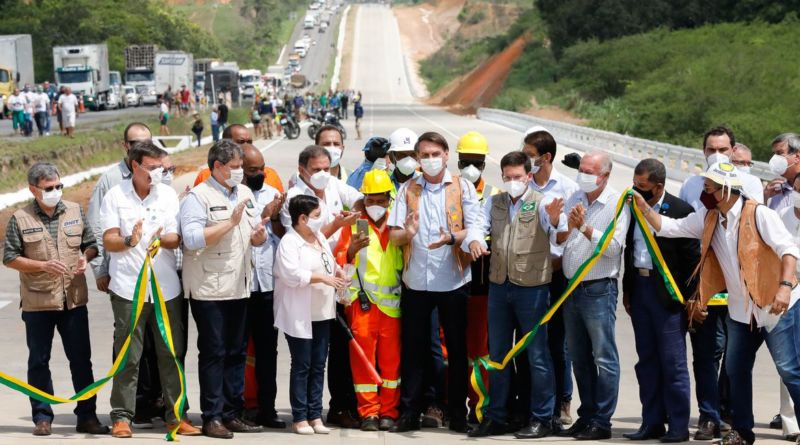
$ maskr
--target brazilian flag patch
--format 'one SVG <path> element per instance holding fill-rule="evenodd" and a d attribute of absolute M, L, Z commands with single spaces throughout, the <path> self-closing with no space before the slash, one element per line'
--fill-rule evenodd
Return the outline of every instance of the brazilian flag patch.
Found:
<path fill-rule="evenodd" d="M 526 202 L 528 203 L 524 203 L 520 209 L 520 212 L 525 213 L 527 213 L 535 211 L 536 207 L 536 203 L 534 202 Z"/>

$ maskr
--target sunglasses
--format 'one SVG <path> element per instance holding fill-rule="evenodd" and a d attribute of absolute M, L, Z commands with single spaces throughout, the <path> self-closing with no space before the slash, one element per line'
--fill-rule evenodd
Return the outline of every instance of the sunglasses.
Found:
<path fill-rule="evenodd" d="M 321 256 L 323 263 L 325 269 L 328 274 L 332 274 L 333 272 L 332 266 L 327 254 L 324 252 L 322 252 Z"/>
<path fill-rule="evenodd" d="M 62 190 L 64 186 L 63 184 L 58 184 L 56 185 L 55 185 L 43 188 L 37 186 L 37 188 L 46 192 L 51 192 L 54 190 Z"/>
<path fill-rule="evenodd" d="M 481 170 L 485 167 L 485 161 L 475 161 L 463 160 L 459 160 L 458 163 L 458 167 L 459 169 L 463 169 L 469 166 L 470 165 L 472 165 Z"/>

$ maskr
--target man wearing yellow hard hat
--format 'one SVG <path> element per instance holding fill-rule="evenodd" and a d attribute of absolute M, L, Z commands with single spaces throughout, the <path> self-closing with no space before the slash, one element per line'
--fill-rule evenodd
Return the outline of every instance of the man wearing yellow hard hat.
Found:
<path fill-rule="evenodd" d="M 388 430 L 393 426 L 398 416 L 400 371 L 401 337 L 400 311 L 401 275 L 403 267 L 402 249 L 389 242 L 388 210 L 394 186 L 387 172 L 381 169 L 374 169 L 365 173 L 360 190 L 363 194 L 366 213 L 350 231 L 344 229 L 334 253 L 340 265 L 351 264 L 357 266 L 350 290 L 349 304 L 345 312 L 355 339 L 364 351 L 369 361 L 378 369 L 383 382 L 380 387 L 373 382 L 367 370 L 355 354 L 349 355 L 362 430 L 369 431 Z"/>
<path fill-rule="evenodd" d="M 488 321 L 487 317 L 488 291 L 489 257 L 481 257 L 471 263 L 472 273 L 472 279 L 470 287 L 470 297 L 468 301 L 468 319 L 467 324 L 470 334 L 467 338 L 467 352 L 469 361 L 488 355 Z M 488 142 L 483 135 L 475 131 L 469 131 L 459 139 L 457 146 L 458 160 L 458 166 L 461 176 L 474 185 L 482 207 L 487 198 L 498 193 L 499 189 L 486 183 L 482 174 L 485 168 L 486 158 L 489 152 Z M 479 396 L 470 388 L 468 404 L 470 411 L 470 420 L 476 424 L 475 409 Z M 486 243 L 490 245 L 490 239 L 486 238 Z M 484 378 L 484 382 L 488 382 L 488 378 Z"/>

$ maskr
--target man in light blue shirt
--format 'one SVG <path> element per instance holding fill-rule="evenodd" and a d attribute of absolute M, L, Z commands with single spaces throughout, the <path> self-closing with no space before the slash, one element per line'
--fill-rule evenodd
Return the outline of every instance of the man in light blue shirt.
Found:
<path fill-rule="evenodd" d="M 469 255 L 461 251 L 460 246 L 468 246 L 471 241 L 483 239 L 482 227 L 483 211 L 479 204 L 474 186 L 468 181 L 451 175 L 445 168 L 450 153 L 447 142 L 439 133 L 427 132 L 419 137 L 415 149 L 423 169 L 423 176 L 405 183 L 398 193 L 388 224 L 392 227 L 390 238 L 396 245 L 403 247 L 405 260 L 404 287 L 401 301 L 403 343 L 401 376 L 403 381 L 401 400 L 403 414 L 391 431 L 402 432 L 419 429 L 424 390 L 422 371 L 431 358 L 430 317 L 434 308 L 438 309 L 448 349 L 448 395 L 450 415 L 449 429 L 458 432 L 467 432 L 466 407 L 468 373 L 466 347 L 467 299 L 471 276 Z"/>

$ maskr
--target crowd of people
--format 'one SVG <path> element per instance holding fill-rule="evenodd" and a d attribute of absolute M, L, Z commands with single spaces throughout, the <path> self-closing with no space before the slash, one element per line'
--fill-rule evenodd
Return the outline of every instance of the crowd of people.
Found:
<path fill-rule="evenodd" d="M 22 317 L 26 327 L 29 383 L 47 393 L 53 390 L 48 362 L 55 327 L 62 337 L 76 392 L 94 381 L 89 347 L 86 266 L 92 264 L 98 290 L 109 293 L 114 320 L 114 355 L 131 335 L 127 363 L 112 380 L 110 433 L 115 437 L 132 437 L 132 427 L 150 427 L 157 416 L 179 434 L 222 438 L 288 427 L 276 412 L 278 340 L 282 331 L 291 355 L 289 389 L 293 432 L 305 435 L 330 433 L 329 425 L 399 433 L 439 426 L 473 437 L 512 434 L 523 440 L 557 436 L 586 440 L 610 439 L 622 372 L 615 333 L 618 294 L 632 322 L 638 359 L 635 369 L 642 409 L 640 429 L 622 435 L 629 440 L 689 441 L 691 412 L 687 333 L 692 344 L 692 369 L 699 414 L 694 440 L 721 439 L 724 445 L 753 444 L 753 371 L 757 349 L 765 342 L 780 376 L 781 408 L 773 423 L 790 441 L 798 439 L 797 417 L 800 400 L 800 312 L 797 287 L 800 216 L 800 136 L 788 133 L 775 138 L 770 168 L 778 178 L 764 186 L 749 172 L 753 156 L 728 127 L 711 128 L 703 137 L 706 171 L 685 180 L 678 197 L 666 192 L 667 168 L 657 159 L 644 159 L 635 166 L 628 193 L 611 186 L 612 157 L 602 150 L 564 157 L 562 163 L 578 170 L 574 180 L 556 169 L 557 141 L 542 126 L 526 130 L 519 149 L 501 156 L 499 178 L 484 177 L 490 143 L 474 130 L 462 136 L 454 150 L 459 174 L 448 171 L 450 146 L 442 134 L 399 128 L 387 138 L 371 137 L 363 147 L 364 161 L 350 173 L 340 163 L 345 146 L 338 126 L 321 126 L 314 143 L 299 152 L 297 170 L 285 187 L 242 125 L 228 125 L 208 152 L 208 167 L 198 174 L 193 187 L 179 194 L 171 187 L 175 166 L 142 123 L 125 128 L 123 159 L 97 181 L 86 215 L 79 205 L 63 200 L 59 171 L 50 163 L 36 163 L 27 174 L 34 201 L 15 212 L 8 224 L 3 263 L 20 272 Z M 171 323 L 175 358 L 199 374 L 200 429 L 171 408 L 180 397 L 181 384 L 171 351 L 160 337 L 150 289 L 136 327 L 131 325 L 135 283 L 152 241 L 162 246 L 152 260 Z M 502 363 L 516 341 L 532 330 L 569 287 L 572 293 L 507 367 L 480 371 L 489 400 L 485 407 L 469 383 L 472 361 Z M 77 431 L 95 434 L 110 432 L 97 418 L 94 397 L 76 404 Z M 49 405 L 31 398 L 34 435 L 50 435 L 53 412 Z M 185 363 L 190 311 L 198 333 L 198 363 Z M 254 349 L 255 379 L 244 378 L 249 342 Z M 257 410 L 245 410 L 245 388 L 255 388 Z M 331 405 L 323 422 L 325 372 Z M 572 419 L 573 380 L 580 396 L 580 405 Z M 586 264 L 602 243 L 603 250 L 589 268 Z"/>
<path fill-rule="evenodd" d="M 51 117 L 55 117 L 59 123 L 60 134 L 70 137 L 74 137 L 76 118 L 83 110 L 82 100 L 75 96 L 70 87 L 62 87 L 58 88 L 46 81 L 41 85 L 34 87 L 26 84 L 22 90 L 17 88 L 5 99 L 5 103 L 0 102 L 0 110 L 8 110 L 11 117 L 14 134 L 29 137 L 34 134 L 34 123 L 39 136 L 49 136 L 51 132 Z"/>

